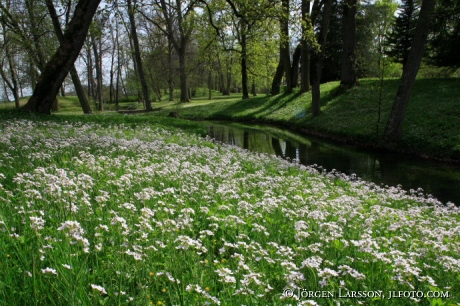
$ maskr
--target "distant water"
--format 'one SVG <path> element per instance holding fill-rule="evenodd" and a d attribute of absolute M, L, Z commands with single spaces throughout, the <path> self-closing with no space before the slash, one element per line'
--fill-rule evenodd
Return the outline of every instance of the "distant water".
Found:
<path fill-rule="evenodd" d="M 450 201 L 460 205 L 460 167 L 433 162 L 415 158 L 401 157 L 400 155 L 379 153 L 352 147 L 347 145 L 333 144 L 328 141 L 297 134 L 284 130 L 268 126 L 235 124 L 231 123 L 211 123 L 208 127 L 208 135 L 218 141 L 257 152 L 273 154 L 307 165 L 318 164 L 329 171 L 335 169 L 348 175 L 355 174 L 362 179 L 379 184 L 391 186 L 401 185 L 404 190 L 422 188 L 426 194 L 431 194 L 443 203 Z"/>

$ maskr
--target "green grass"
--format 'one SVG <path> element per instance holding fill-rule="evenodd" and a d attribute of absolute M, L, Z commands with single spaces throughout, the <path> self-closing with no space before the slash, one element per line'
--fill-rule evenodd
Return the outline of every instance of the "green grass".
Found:
<path fill-rule="evenodd" d="M 460 245 L 460 210 L 397 188 L 383 189 L 378 186 L 335 173 L 321 174 L 317 169 L 293 164 L 281 159 L 211 142 L 168 125 L 176 121 L 179 128 L 186 121 L 141 115 L 125 116 L 117 114 L 41 116 L 19 115 L 1 111 L 0 128 L 0 305 L 229 305 L 407 305 L 457 305 L 460 301 L 459 255 Z M 426 297 L 388 299 L 390 291 L 411 291 Z M 350 292 L 380 291 L 381 297 L 352 297 Z M 316 295 L 326 291 L 326 297 L 310 296 L 309 290 Z"/>
<path fill-rule="evenodd" d="M 381 105 L 381 119 L 378 123 L 380 81 L 376 79 L 363 79 L 360 86 L 339 95 L 339 82 L 333 82 L 321 85 L 322 116 L 314 118 L 311 113 L 311 93 L 300 94 L 296 91 L 289 95 L 266 96 L 262 95 L 245 100 L 240 100 L 241 94 L 233 94 L 229 96 L 223 96 L 214 91 L 212 100 L 208 100 L 206 89 L 200 88 L 197 92 L 198 96 L 189 103 L 178 103 L 178 101 L 167 101 L 166 95 L 161 102 L 156 102 L 152 104 L 156 111 L 151 114 L 136 114 L 133 123 L 138 120 L 158 122 L 158 117 L 167 117 L 170 112 L 178 112 L 181 118 L 194 120 L 213 119 L 270 123 L 311 134 L 318 135 L 341 141 L 372 147 L 378 143 L 383 133 L 395 96 L 399 82 L 397 79 L 389 79 L 384 82 Z M 400 152 L 446 160 L 460 161 L 460 79 L 445 78 L 441 79 L 418 79 L 415 84 L 403 128 L 403 135 L 398 148 Z M 81 110 L 76 96 L 60 98 L 61 108 L 59 115 L 80 114 Z M 136 102 L 124 102 L 120 104 L 120 110 L 142 109 L 143 105 Z M 123 122 L 130 119 L 117 119 L 117 115 L 104 113 L 101 118 L 95 120 Z M 0 109 L 8 110 L 14 107 L 14 103 L 0 103 Z M 115 111 L 115 105 L 105 104 L 105 111 Z M 175 120 L 165 119 L 165 124 L 175 124 Z M 183 121 L 178 125 L 185 125 Z"/>
<path fill-rule="evenodd" d="M 82 112 L 80 103 L 76 96 L 66 96 L 64 97 L 58 97 L 60 108 L 59 113 L 72 113 L 79 114 Z M 129 96 L 128 98 L 124 97 L 120 99 L 118 110 L 128 110 L 143 109 L 143 104 L 137 102 L 137 96 Z M 0 110 L 10 110 L 14 108 L 14 102 L 0 102 Z M 105 111 L 113 111 L 117 110 L 115 104 L 105 103 L 104 108 Z M 20 100 L 21 105 L 24 105 L 27 101 L 29 97 L 25 97 Z M 97 109 L 94 103 L 91 103 L 92 110 L 95 111 Z"/>
<path fill-rule="evenodd" d="M 207 132 L 205 128 L 202 124 L 188 120 L 176 118 L 162 117 L 153 117 L 149 114 L 141 113 L 133 115 L 123 115 L 113 111 L 95 112 L 92 114 L 86 115 L 82 114 L 81 108 L 72 105 L 66 100 L 75 101 L 76 97 L 72 97 L 65 99 L 60 99 L 61 103 L 61 111 L 51 116 L 25 113 L 19 112 L 10 108 L 0 108 L 0 120 L 17 119 L 21 119 L 37 121 L 67 123 L 71 122 L 92 123 L 98 123 L 105 127 L 120 124 L 126 125 L 132 128 L 135 128 L 140 125 L 160 126 L 165 129 L 172 130 L 183 129 L 198 135 L 205 136 Z"/>
<path fill-rule="evenodd" d="M 361 81 L 361 85 L 342 94 L 338 94 L 339 82 L 323 84 L 321 88 L 322 96 L 322 115 L 314 119 L 311 113 L 311 93 L 300 94 L 296 92 L 289 95 L 265 96 L 253 97 L 247 100 L 213 100 L 194 102 L 182 105 L 180 109 L 180 117 L 196 120 L 211 119 L 266 122 L 343 141 L 352 142 L 372 147 L 377 144 L 383 133 L 396 93 L 399 81 L 395 79 L 385 81 L 383 89 L 381 108 L 381 119 L 378 125 L 379 97 L 379 79 L 366 79 Z M 414 88 L 404 124 L 399 150 L 403 152 L 429 156 L 444 159 L 460 160 L 460 79 L 418 79 Z M 165 104 L 159 114 L 164 116 L 176 106 Z"/>

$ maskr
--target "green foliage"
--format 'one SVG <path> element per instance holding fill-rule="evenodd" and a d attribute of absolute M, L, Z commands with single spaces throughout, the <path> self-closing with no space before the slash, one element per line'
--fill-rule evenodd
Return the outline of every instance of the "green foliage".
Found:
<path fill-rule="evenodd" d="M 335 81 L 340 79 L 341 70 L 342 46 L 342 17 L 341 15 L 342 11 L 341 2 L 337 1 L 334 1 L 332 7 L 332 14 L 330 18 L 329 24 L 329 28 L 327 36 L 327 42 L 324 50 L 325 54 L 324 53 L 325 58 L 322 72 L 321 77 L 321 82 L 328 82 Z M 316 26 L 320 28 L 321 18 L 317 18 L 316 22 Z M 315 61 L 316 57 L 314 52 L 312 59 L 312 65 Z"/>
<path fill-rule="evenodd" d="M 383 54 L 385 50 L 384 47 L 398 4 L 392 0 L 383 0 L 370 3 L 362 3 L 357 18 L 357 64 L 358 74 L 360 78 L 367 77 L 367 78 L 374 77 L 379 78 L 381 74 Z M 385 61 L 385 77 L 397 77 L 401 75 L 402 69 L 397 70 L 399 66 L 389 61 Z"/>
<path fill-rule="evenodd" d="M 454 69 L 460 68 L 460 60 L 457 53 L 460 48 L 460 0 L 442 0 L 437 2 L 432 30 L 432 35 L 428 42 L 428 50 L 431 63 L 441 67 L 448 67 Z"/>
<path fill-rule="evenodd" d="M 419 71 L 417 75 L 417 78 L 442 78 L 455 77 L 455 72 L 453 68 L 451 67 L 441 67 L 433 65 L 431 61 L 427 60 L 429 61 L 422 62 Z"/>
<path fill-rule="evenodd" d="M 418 19 L 418 14 L 419 6 L 415 0 L 403 0 L 401 10 L 395 20 L 387 43 L 389 48 L 386 53 L 392 57 L 396 62 L 405 64 L 410 50 Z"/>
<path fill-rule="evenodd" d="M 135 102 L 137 103 L 139 98 L 137 98 L 139 97 L 135 95 L 131 95 L 127 97 L 124 96 L 119 98 L 119 102 L 121 103 L 130 102 Z"/>

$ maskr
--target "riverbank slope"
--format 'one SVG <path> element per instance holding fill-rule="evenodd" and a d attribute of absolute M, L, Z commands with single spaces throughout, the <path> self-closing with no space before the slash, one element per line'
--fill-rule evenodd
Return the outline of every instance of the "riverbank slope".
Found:
<path fill-rule="evenodd" d="M 303 94 L 296 91 L 289 95 L 263 96 L 252 97 L 248 100 L 228 99 L 230 100 L 219 99 L 204 101 L 200 100 L 178 106 L 169 102 L 160 103 L 162 110 L 156 113 L 161 116 L 168 116 L 171 111 L 178 112 L 181 118 L 196 120 L 229 120 L 247 122 L 258 122 L 275 124 L 308 134 L 316 135 L 339 141 L 373 148 L 382 136 L 396 93 L 399 82 L 397 79 L 385 80 L 381 88 L 379 79 L 366 79 L 360 81 L 361 85 L 344 93 L 339 94 L 339 82 L 324 83 L 321 88 L 322 115 L 315 118 L 311 112 L 311 92 Z M 398 147 L 398 152 L 447 161 L 460 162 L 460 79 L 417 79 L 412 95 L 403 128 L 403 135 Z"/>

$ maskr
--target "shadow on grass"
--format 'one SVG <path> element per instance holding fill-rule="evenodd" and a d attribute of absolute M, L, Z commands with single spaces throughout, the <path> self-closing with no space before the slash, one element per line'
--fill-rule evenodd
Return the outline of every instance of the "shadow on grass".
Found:
<path fill-rule="evenodd" d="M 340 85 L 337 85 L 337 86 L 328 91 L 324 91 L 324 89 L 321 93 L 321 98 L 320 105 L 323 106 L 327 105 L 327 104 L 335 99 L 340 96 L 348 92 L 347 90 L 340 87 Z"/>
<path fill-rule="evenodd" d="M 301 119 L 306 119 L 306 118 L 310 119 L 314 118 L 312 114 L 311 105 L 311 91 L 304 93 L 310 95 L 309 97 L 299 103 L 302 106 L 302 110 L 294 114 L 291 118 L 287 119 L 288 122 L 295 122 Z M 345 93 L 340 87 L 339 85 L 338 85 L 329 90 L 321 90 L 320 106 L 323 107 L 336 100 L 341 95 Z M 275 110 L 278 110 L 285 106 L 288 103 L 298 99 L 301 95 L 303 94 L 299 92 L 294 94 L 291 99 L 290 99 L 283 105 Z"/>
<path fill-rule="evenodd" d="M 14 104 L 13 107 L 10 107 L 0 108 L 0 119 L 4 119 L 4 120 L 13 118 L 22 117 L 21 115 L 24 115 L 24 113 L 21 113 L 18 109 L 14 108 Z"/>
<path fill-rule="evenodd" d="M 288 104 L 298 98 L 301 94 L 297 92 L 292 94 L 281 94 L 276 96 L 254 97 L 244 100 L 230 101 L 226 103 L 210 105 L 211 104 L 193 106 L 189 107 L 190 114 L 203 114 L 202 118 L 224 119 L 228 120 L 237 117 L 240 119 L 252 119 L 269 114 L 283 108 Z M 184 114 L 188 114 L 186 110 Z"/>
<path fill-rule="evenodd" d="M 295 100 L 299 98 L 302 94 L 300 91 L 288 94 L 283 94 L 279 95 L 259 111 L 253 113 L 252 116 L 260 115 L 264 115 L 262 114 L 267 111 L 274 112 L 286 107 L 286 105 Z"/>

